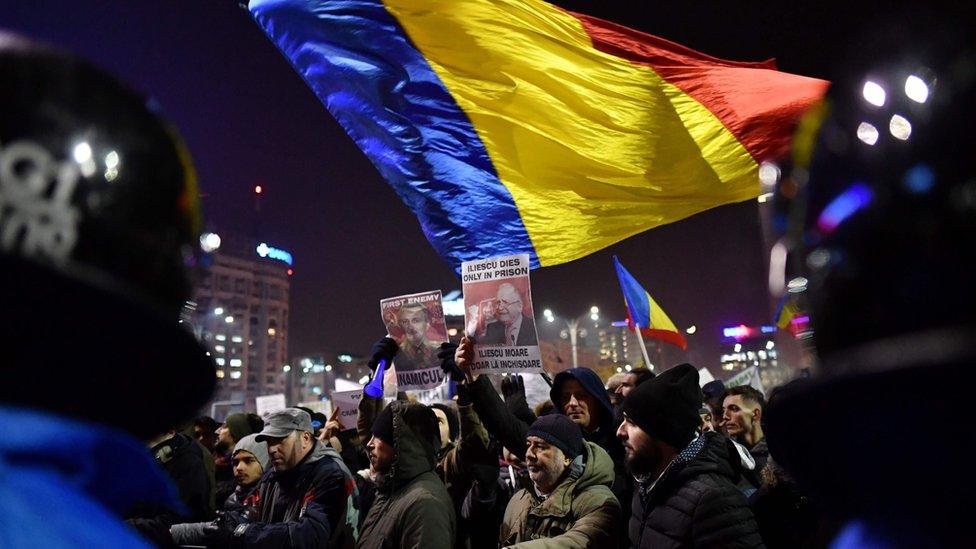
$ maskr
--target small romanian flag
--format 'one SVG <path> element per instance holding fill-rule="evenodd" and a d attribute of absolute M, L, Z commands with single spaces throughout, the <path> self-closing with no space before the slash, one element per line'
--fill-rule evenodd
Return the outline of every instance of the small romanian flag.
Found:
<path fill-rule="evenodd" d="M 777 71 L 773 62 L 736 62 L 719 59 L 626 27 L 562 9 L 541 0 L 249 0 L 248 8 L 254 18 L 414 214 L 435 250 L 456 270 L 462 261 L 527 253 L 533 268 L 569 262 L 651 228 L 671 223 L 711 208 L 754 198 L 759 195 L 758 163 L 786 150 L 798 118 L 825 93 L 828 82 Z"/>
<path fill-rule="evenodd" d="M 780 329 L 787 329 L 790 325 L 792 320 L 798 316 L 799 310 L 794 294 L 787 293 L 780 301 L 779 308 L 775 316 L 775 320 L 776 326 Z"/>
<path fill-rule="evenodd" d="M 683 349 L 687 348 L 686 340 L 667 315 L 657 304 L 650 295 L 622 265 L 618 258 L 614 255 L 613 259 L 617 274 L 628 310 L 628 323 L 632 329 L 639 328 L 642 335 L 658 339 L 670 343 Z"/>

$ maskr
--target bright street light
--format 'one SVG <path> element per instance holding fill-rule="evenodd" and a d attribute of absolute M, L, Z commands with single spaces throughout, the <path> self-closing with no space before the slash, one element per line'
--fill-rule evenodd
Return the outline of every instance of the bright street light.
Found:
<path fill-rule="evenodd" d="M 572 350 L 573 367 L 578 367 L 578 337 L 586 337 L 586 329 L 580 329 L 579 323 L 588 313 L 584 313 L 573 319 L 569 320 L 559 318 L 566 324 L 566 330 L 560 331 L 560 337 L 570 339 Z M 589 318 L 595 322 L 599 320 L 599 308 L 596 306 L 591 306 L 589 310 Z M 555 322 L 556 317 L 552 310 L 547 308 L 543 313 L 547 322 L 551 323 Z"/>

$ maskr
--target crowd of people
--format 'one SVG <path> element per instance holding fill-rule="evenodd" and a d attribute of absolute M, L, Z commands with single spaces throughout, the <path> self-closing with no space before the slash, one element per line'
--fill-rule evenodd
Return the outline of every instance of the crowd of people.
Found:
<path fill-rule="evenodd" d="M 166 508 L 132 509 L 127 522 L 158 545 L 229 547 L 447 547 L 466 548 L 529 547 L 763 547 L 796 547 L 822 524 L 816 506 L 798 490 L 776 490 L 784 481 L 769 458 L 762 426 L 765 396 L 752 387 L 724 387 L 717 381 L 707 387 L 718 395 L 706 404 L 695 367 L 682 363 L 657 375 L 644 368 L 634 369 L 605 384 L 591 368 L 570 368 L 553 377 L 547 412 L 539 416 L 528 407 L 521 375 L 507 376 L 500 392 L 488 376 L 471 373 L 475 341 L 465 336 L 458 345 L 445 343 L 439 354 L 445 374 L 457 383 L 457 399 L 425 406 L 401 392 L 395 400 L 362 396 L 357 428 L 343 431 L 338 421 L 306 408 L 289 408 L 260 417 L 252 413 L 231 413 L 222 424 L 203 416 L 150 442 L 151 452 L 178 489 L 186 516 Z M 394 339 L 384 338 L 374 346 L 370 365 L 394 363 L 400 351 Z"/>
<path fill-rule="evenodd" d="M 0 393 L 0 547 L 172 547 L 550 548 L 771 547 L 919 547 L 965 545 L 969 495 L 964 422 L 976 349 L 973 329 L 976 204 L 971 152 L 976 58 L 967 26 L 920 18 L 907 20 L 837 78 L 825 103 L 800 124 L 795 153 L 785 167 L 775 197 L 791 200 L 782 261 L 769 269 L 804 273 L 818 361 L 817 375 L 762 392 L 710 382 L 701 387 L 697 368 L 682 363 L 655 373 L 638 368 L 606 382 L 585 366 L 556 372 L 547 404 L 529 408 L 519 375 L 496 380 L 472 371 L 476 340 L 442 344 L 437 358 L 456 389 L 456 400 L 426 405 L 401 394 L 390 402 L 363 394 L 356 429 L 343 430 L 337 419 L 302 408 L 189 420 L 213 394 L 214 368 L 206 348 L 176 321 L 192 287 L 190 272 L 200 262 L 198 192 L 184 144 L 142 97 L 83 60 L 15 36 L 0 33 L 0 312 L 3 380 Z M 386 337 L 374 346 L 370 366 L 395 363 L 400 348 Z M 925 37 L 924 48 L 912 49 L 907 37 Z"/>

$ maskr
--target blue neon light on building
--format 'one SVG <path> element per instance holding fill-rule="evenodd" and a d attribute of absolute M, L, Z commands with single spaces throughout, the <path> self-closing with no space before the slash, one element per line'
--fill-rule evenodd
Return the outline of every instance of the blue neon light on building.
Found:
<path fill-rule="evenodd" d="M 291 253 L 285 250 L 273 247 L 263 242 L 256 247 L 256 253 L 261 257 L 283 262 L 290 266 L 293 266 L 293 257 Z"/>

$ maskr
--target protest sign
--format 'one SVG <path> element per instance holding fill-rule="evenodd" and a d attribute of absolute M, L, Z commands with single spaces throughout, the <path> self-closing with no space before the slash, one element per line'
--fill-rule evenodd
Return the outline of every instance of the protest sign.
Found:
<path fill-rule="evenodd" d="M 327 416 L 331 414 L 332 408 L 331 404 L 327 401 L 318 400 L 318 401 L 301 402 L 295 407 L 302 407 L 310 409 L 314 412 L 322 413 L 322 414 Z"/>
<path fill-rule="evenodd" d="M 362 397 L 362 390 L 355 390 L 351 391 L 332 391 L 332 401 L 333 409 L 339 411 L 338 418 L 342 426 L 342 430 L 356 429 L 359 411 L 358 410 L 359 403 Z"/>
<path fill-rule="evenodd" d="M 400 349 L 394 360 L 396 375 L 396 383 L 398 390 L 425 390 L 440 386 L 445 378 L 437 356 L 441 343 L 448 340 L 440 290 L 432 291 L 384 299 L 380 301 L 381 316 L 389 335 L 396 340 Z"/>
<path fill-rule="evenodd" d="M 272 394 L 270 395 L 257 396 L 255 399 L 256 414 L 262 417 L 269 413 L 284 409 L 287 407 L 285 394 Z"/>
<path fill-rule="evenodd" d="M 725 384 L 727 388 L 738 386 L 750 386 L 765 394 L 765 392 L 761 380 L 759 370 L 757 366 L 752 366 L 726 380 Z"/>
<path fill-rule="evenodd" d="M 523 254 L 462 263 L 462 279 L 464 299 L 466 333 L 475 338 L 475 358 L 472 371 L 476 373 L 539 372 L 542 367 L 541 354 L 538 344 L 532 304 L 529 276 L 529 259 L 527 254 Z"/>
<path fill-rule="evenodd" d="M 699 381 L 700 387 L 702 387 L 715 379 L 707 367 L 703 367 L 698 369 L 699 377 Z"/>

